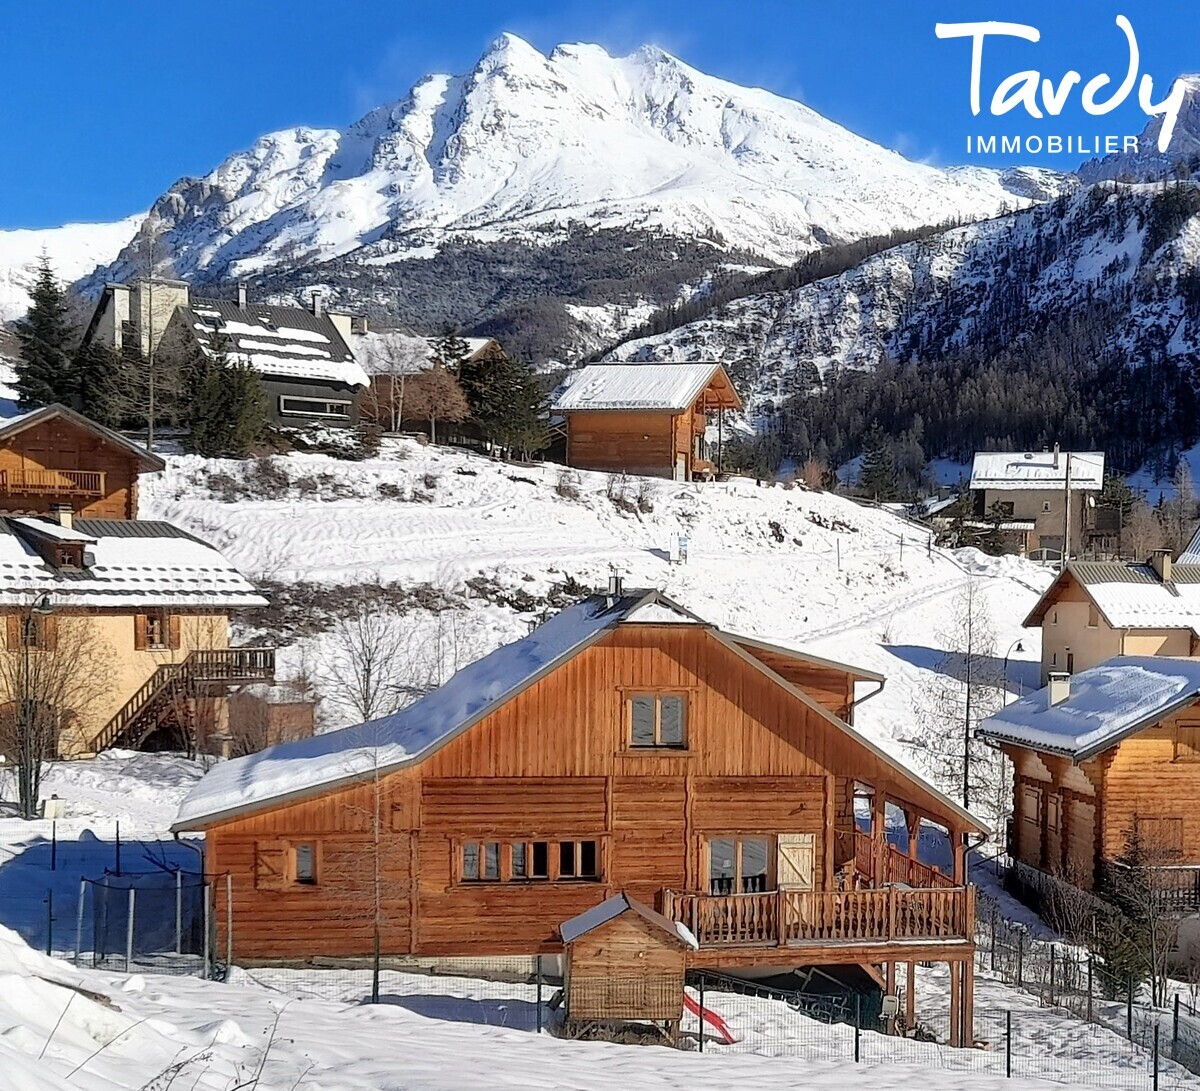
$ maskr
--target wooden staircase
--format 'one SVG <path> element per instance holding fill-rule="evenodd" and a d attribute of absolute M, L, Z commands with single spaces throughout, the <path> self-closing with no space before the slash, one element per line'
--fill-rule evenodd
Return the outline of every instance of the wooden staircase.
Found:
<path fill-rule="evenodd" d="M 266 647 L 193 650 L 181 662 L 161 665 L 110 720 L 94 740 L 93 749 L 97 752 L 114 747 L 137 749 L 170 713 L 179 714 L 180 705 L 198 696 L 203 688 L 213 685 L 232 685 L 274 680 L 275 649 Z"/>

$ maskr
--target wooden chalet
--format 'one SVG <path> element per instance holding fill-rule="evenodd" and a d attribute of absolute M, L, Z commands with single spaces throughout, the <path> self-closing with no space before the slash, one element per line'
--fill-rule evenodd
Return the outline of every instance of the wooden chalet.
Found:
<path fill-rule="evenodd" d="M 685 926 L 698 942 L 686 964 L 706 968 L 860 965 L 893 992 L 899 963 L 909 967 L 908 1004 L 913 1004 L 913 963 L 942 960 L 951 966 L 955 1041 L 970 1040 L 974 899 L 965 871 L 966 838 L 982 830 L 974 818 L 852 728 L 857 683 L 883 684 L 879 675 L 719 630 L 656 591 L 623 591 L 616 580 L 609 594 L 589 597 L 458 673 L 442 688 L 389 717 L 223 764 L 209 772 L 182 803 L 174 831 L 206 831 L 206 871 L 215 884 L 220 939 L 240 962 L 368 956 L 375 942 L 372 874 L 383 876 L 384 900 L 379 949 L 387 956 L 449 958 L 562 953 L 560 923 L 622 892 Z M 955 851 L 952 872 L 946 875 L 916 859 L 917 829 L 924 820 L 946 828 Z M 884 817 L 888 804 L 902 811 L 911 833 L 906 853 L 888 845 Z M 871 798 L 872 832 L 855 827 L 855 795 Z"/>
<path fill-rule="evenodd" d="M 165 464 L 162 459 L 117 433 L 94 422 L 59 403 L 0 420 L 0 513 L 44 515 L 63 507 L 83 517 L 101 519 L 137 519 L 139 474 L 163 470 Z"/>
<path fill-rule="evenodd" d="M 1023 869 L 1031 869 L 1030 884 L 1037 887 L 1040 875 L 1055 877 L 1088 891 L 1100 887 L 1105 868 L 1116 866 L 1136 837 L 1146 862 L 1163 869 L 1160 875 L 1182 908 L 1200 909 L 1200 661 L 1162 657 L 1121 656 L 1073 675 L 1053 674 L 1047 688 L 1015 701 L 981 724 L 978 734 L 998 746 L 1013 763 L 1014 812 L 1009 833 L 1009 854 Z"/>
<path fill-rule="evenodd" d="M 1176 563 L 1168 550 L 1158 550 L 1144 563 L 1073 561 L 1068 563 L 1025 620 L 1024 626 L 1041 628 L 1042 640 L 1041 682 L 1044 686 L 1052 672 L 1074 673 L 1092 668 L 1114 657 L 1126 655 L 1188 657 L 1200 653 L 1200 556 L 1185 554 Z"/>
<path fill-rule="evenodd" d="M 741 409 L 742 402 L 720 363 L 601 364 L 585 367 L 555 401 L 551 409 L 566 421 L 566 461 L 571 467 L 688 480 L 716 472 L 720 467 L 724 411 Z M 708 452 L 705 437 L 709 413 L 716 414 L 719 434 L 716 451 Z"/>
<path fill-rule="evenodd" d="M 20 743 L 19 708 L 37 708 L 47 756 L 78 757 L 114 746 L 187 748 L 227 731 L 226 692 L 231 685 L 273 680 L 274 657 L 272 648 L 229 648 L 230 610 L 267 604 L 248 581 L 213 548 L 168 523 L 120 519 L 81 519 L 62 509 L 55 517 L 0 516 L 0 754 Z"/>

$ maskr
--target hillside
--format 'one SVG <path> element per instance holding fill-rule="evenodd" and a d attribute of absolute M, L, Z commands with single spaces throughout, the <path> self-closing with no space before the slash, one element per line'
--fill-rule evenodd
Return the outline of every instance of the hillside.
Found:
<path fill-rule="evenodd" d="M 836 462 L 858 454 L 866 431 L 876 421 L 891 435 L 917 430 L 927 456 L 963 460 L 985 446 L 1039 447 L 1056 441 L 1106 449 L 1115 468 L 1132 471 L 1153 458 L 1166 463 L 1172 450 L 1195 443 L 1195 370 L 1200 343 L 1200 185 L 1188 182 L 1140 185 L 1102 184 L 989 222 L 963 226 L 876 254 L 842 274 L 792 290 L 746 296 L 664 334 L 620 345 L 610 357 L 623 360 L 724 359 L 750 394 L 750 415 L 761 424 L 781 410 L 785 447 L 800 458 L 817 444 Z"/>

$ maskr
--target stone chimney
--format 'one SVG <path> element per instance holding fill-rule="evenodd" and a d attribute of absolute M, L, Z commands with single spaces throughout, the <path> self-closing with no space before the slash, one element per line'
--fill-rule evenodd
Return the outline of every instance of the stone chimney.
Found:
<path fill-rule="evenodd" d="M 324 308 L 321 289 L 316 289 L 312 292 L 311 305 L 311 310 L 313 315 L 317 317 L 323 316 Z"/>
<path fill-rule="evenodd" d="M 1060 463 L 1060 445 L 1056 442 L 1053 448 L 1053 467 L 1055 470 L 1059 469 Z"/>
<path fill-rule="evenodd" d="M 237 303 L 239 308 L 245 310 L 248 305 L 248 290 L 247 285 L 243 282 L 237 283 Z"/>
<path fill-rule="evenodd" d="M 60 526 L 66 529 L 73 529 L 73 510 L 71 506 L 66 504 L 56 504 L 51 507 L 50 511 L 52 518 L 56 520 Z"/>
<path fill-rule="evenodd" d="M 1070 675 L 1065 672 L 1050 672 L 1048 676 L 1047 698 L 1048 708 L 1061 704 L 1069 698 L 1071 689 Z"/>
<path fill-rule="evenodd" d="M 1172 579 L 1172 554 L 1170 549 L 1155 549 L 1149 559 L 1149 563 L 1162 583 L 1170 583 Z"/>

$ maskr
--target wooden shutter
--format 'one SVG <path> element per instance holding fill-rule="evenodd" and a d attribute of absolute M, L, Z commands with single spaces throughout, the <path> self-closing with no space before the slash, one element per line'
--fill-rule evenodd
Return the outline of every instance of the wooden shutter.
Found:
<path fill-rule="evenodd" d="M 7 614 L 6 619 L 6 643 L 8 650 L 13 651 L 21 650 L 22 644 L 22 617 L 18 614 Z"/>
<path fill-rule="evenodd" d="M 288 845 L 286 841 L 277 840 L 255 842 L 255 887 L 261 890 L 283 890 L 288 884 Z"/>
<path fill-rule="evenodd" d="M 134 644 L 135 650 L 145 650 L 147 647 L 147 619 L 145 614 L 136 614 L 134 617 Z"/>
<path fill-rule="evenodd" d="M 777 886 L 781 889 L 810 891 L 814 889 L 815 853 L 815 835 L 810 833 L 780 834 L 777 839 Z"/>
<path fill-rule="evenodd" d="M 57 645 L 57 617 L 50 615 L 37 617 L 36 622 L 37 648 L 50 652 L 56 651 Z"/>
<path fill-rule="evenodd" d="M 172 614 L 168 616 L 166 620 L 168 631 L 167 635 L 168 647 L 173 650 L 178 650 L 181 646 L 181 616 Z"/>

